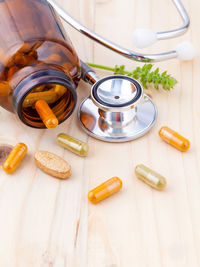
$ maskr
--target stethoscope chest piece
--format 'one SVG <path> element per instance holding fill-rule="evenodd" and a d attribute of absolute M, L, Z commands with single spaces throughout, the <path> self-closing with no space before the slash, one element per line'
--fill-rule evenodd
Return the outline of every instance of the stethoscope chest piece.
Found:
<path fill-rule="evenodd" d="M 109 142 L 124 142 L 132 140 L 142 136 L 150 130 L 154 124 L 157 116 L 157 111 L 154 103 L 147 95 L 143 95 L 143 88 L 136 80 L 126 76 L 118 75 L 112 75 L 97 81 L 92 87 L 90 96 L 82 102 L 79 108 L 78 115 L 82 128 L 91 136 L 98 139 Z"/>

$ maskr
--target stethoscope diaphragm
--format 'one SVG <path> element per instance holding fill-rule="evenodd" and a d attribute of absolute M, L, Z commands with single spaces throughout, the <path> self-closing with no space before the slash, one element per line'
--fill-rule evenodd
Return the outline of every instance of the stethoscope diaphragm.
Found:
<path fill-rule="evenodd" d="M 147 95 L 143 95 L 143 89 L 140 83 L 136 80 L 130 77 L 119 75 L 112 75 L 97 81 L 92 87 L 90 96 L 85 99 L 81 104 L 79 108 L 78 115 L 82 128 L 91 136 L 100 140 L 111 142 L 124 142 L 136 139 L 142 136 L 150 130 L 156 121 L 157 111 L 154 103 Z"/>

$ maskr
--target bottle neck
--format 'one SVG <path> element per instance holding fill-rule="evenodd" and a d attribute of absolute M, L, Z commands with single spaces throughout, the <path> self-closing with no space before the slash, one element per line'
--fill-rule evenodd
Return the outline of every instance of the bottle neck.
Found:
<path fill-rule="evenodd" d="M 58 119 L 59 124 L 66 120 L 72 113 L 75 108 L 77 101 L 76 87 L 72 79 L 65 74 L 61 72 L 56 70 L 41 70 L 29 75 L 19 82 L 14 91 L 13 96 L 13 108 L 15 112 L 23 123 L 29 126 L 36 128 L 46 128 L 36 111 L 34 105 L 34 101 L 42 99 L 46 101 L 49 105 Z"/>

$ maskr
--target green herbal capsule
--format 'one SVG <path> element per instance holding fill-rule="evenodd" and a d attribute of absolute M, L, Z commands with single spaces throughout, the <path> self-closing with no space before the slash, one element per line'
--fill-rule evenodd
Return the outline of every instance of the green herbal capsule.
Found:
<path fill-rule="evenodd" d="M 57 141 L 60 145 L 74 153 L 80 156 L 87 156 L 88 152 L 89 152 L 89 148 L 88 144 L 85 143 L 66 134 L 62 133 L 57 136 Z"/>
<path fill-rule="evenodd" d="M 138 178 L 140 178 L 140 179 L 154 188 L 158 190 L 161 190 L 165 188 L 167 183 L 166 184 L 166 179 L 161 175 L 154 171 L 142 164 L 138 165 L 137 165 L 135 169 L 135 172 Z"/>

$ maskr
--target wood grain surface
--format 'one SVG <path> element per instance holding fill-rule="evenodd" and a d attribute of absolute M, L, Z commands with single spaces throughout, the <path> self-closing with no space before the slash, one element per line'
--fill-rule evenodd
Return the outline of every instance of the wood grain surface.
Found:
<path fill-rule="evenodd" d="M 159 42 L 143 52 L 162 52 L 173 48 L 178 43 L 184 40 L 192 41 L 196 49 L 195 60 L 188 62 L 182 62 L 175 60 L 155 64 L 176 77 L 179 82 L 175 89 L 169 93 L 152 89 L 148 91 L 157 105 L 159 115 L 156 125 L 146 136 L 135 141 L 121 144 L 108 144 L 89 137 L 81 130 L 77 117 L 77 110 L 70 119 L 54 130 L 37 130 L 26 127 L 12 114 L 0 108 L 0 142 L 14 144 L 20 141 L 28 144 L 29 152 L 18 170 L 12 175 L 6 175 L 0 168 L 0 267 L 162 267 L 200 267 L 200 119 L 200 71 L 199 48 L 200 37 L 199 30 L 200 22 L 199 18 L 200 0 L 182 0 L 191 17 L 191 27 L 187 34 L 176 39 Z M 157 31 L 171 29 L 182 24 L 171 0 L 56 0 L 72 15 L 90 28 L 120 44 L 133 49 L 132 35 L 135 28 L 151 28 Z M 66 29 L 78 53 L 83 60 L 106 65 L 124 64 L 132 71 L 138 64 L 122 57 L 94 43 L 64 23 Z M 72 165 L 72 177 L 65 181 L 57 180 L 40 171 L 34 163 L 33 155 L 38 149 L 53 152 L 67 160 Z M 90 204 L 87 199 L 88 190 L 116 175 L 122 179 L 124 186 L 121 192 L 97 205 Z M 168 186 L 164 192 L 157 192 L 134 177 L 134 166 L 139 163 L 145 164 L 167 177 Z M 81 158 L 62 148 L 56 144 L 56 135 L 61 132 L 65 132 L 90 144 L 90 155 L 86 158 Z M 187 153 L 182 153 L 163 142 L 158 136 L 158 130 L 162 125 L 167 125 L 191 140 L 191 148 Z M 79 102 L 89 94 L 90 86 L 81 82 L 78 88 Z M 110 73 L 96 71 L 100 77 Z"/>

